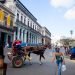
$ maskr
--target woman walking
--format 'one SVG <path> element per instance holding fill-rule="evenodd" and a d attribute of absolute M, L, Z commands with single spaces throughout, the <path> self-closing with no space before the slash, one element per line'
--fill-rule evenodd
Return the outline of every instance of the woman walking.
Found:
<path fill-rule="evenodd" d="M 65 64 L 64 57 L 64 55 L 61 51 L 60 53 L 60 48 L 55 48 L 55 52 L 53 54 L 52 64 L 53 63 L 55 59 L 56 61 L 57 66 L 58 70 L 58 75 L 61 75 L 61 70 L 62 64 Z"/>

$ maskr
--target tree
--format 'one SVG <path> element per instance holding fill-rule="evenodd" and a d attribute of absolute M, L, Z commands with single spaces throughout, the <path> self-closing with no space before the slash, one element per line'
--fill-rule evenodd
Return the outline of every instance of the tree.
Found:
<path fill-rule="evenodd" d="M 73 31 L 73 30 L 70 30 L 71 37 L 72 39 Z"/>
<path fill-rule="evenodd" d="M 68 38 L 62 38 L 61 40 L 60 38 L 60 43 L 64 46 L 69 46 L 69 44 L 75 41 L 75 40 Z"/>

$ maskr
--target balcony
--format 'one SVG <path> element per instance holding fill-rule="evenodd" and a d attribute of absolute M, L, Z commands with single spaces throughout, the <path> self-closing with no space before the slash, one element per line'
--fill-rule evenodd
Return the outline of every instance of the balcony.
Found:
<path fill-rule="evenodd" d="M 37 31 L 29 26 L 25 24 L 17 19 L 16 22 L 17 25 L 19 25 L 19 24 L 23 26 L 25 26 L 26 29 L 36 34 L 40 35 L 42 34 L 38 31 Z"/>
<path fill-rule="evenodd" d="M 4 31 L 8 32 L 6 31 L 14 32 L 14 27 L 10 25 L 10 27 L 7 27 L 6 22 L 0 22 L 0 31 Z"/>

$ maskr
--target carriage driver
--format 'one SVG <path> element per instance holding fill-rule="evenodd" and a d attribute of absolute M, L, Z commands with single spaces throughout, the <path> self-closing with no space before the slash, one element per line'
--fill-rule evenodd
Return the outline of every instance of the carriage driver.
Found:
<path fill-rule="evenodd" d="M 26 50 L 27 44 L 23 42 L 20 40 L 15 40 L 12 45 L 12 49 L 10 53 L 9 51 L 7 55 L 10 61 L 11 59 L 12 61 L 12 56 L 16 55 L 17 53 L 17 49 L 19 47 L 23 48 L 24 50 L 25 55 L 25 59 L 28 59 L 30 62 L 31 58 L 27 55 L 30 53 Z M 16 47 L 17 47 L 17 48 L 16 48 Z"/>

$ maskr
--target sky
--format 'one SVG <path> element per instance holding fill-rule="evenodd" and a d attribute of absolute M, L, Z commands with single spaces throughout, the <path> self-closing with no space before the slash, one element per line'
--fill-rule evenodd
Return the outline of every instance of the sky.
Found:
<path fill-rule="evenodd" d="M 71 35 L 70 34 L 70 30 L 73 30 L 73 38 L 75 35 L 75 0 L 20 0 L 31 13 L 37 18 L 37 22 L 42 26 L 48 27 L 46 28 L 51 32 L 52 36 L 53 37 L 51 38 L 56 40 L 63 36 L 70 37 Z"/>

